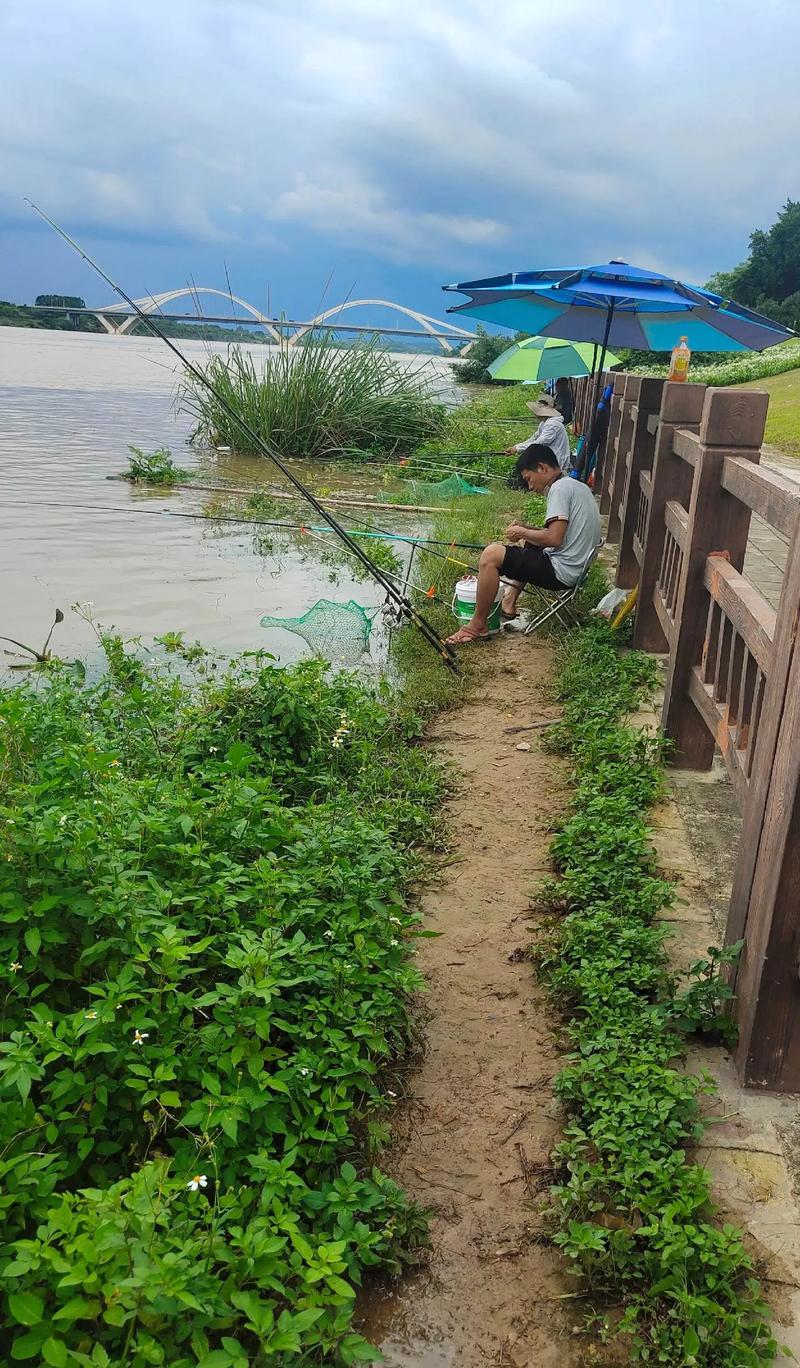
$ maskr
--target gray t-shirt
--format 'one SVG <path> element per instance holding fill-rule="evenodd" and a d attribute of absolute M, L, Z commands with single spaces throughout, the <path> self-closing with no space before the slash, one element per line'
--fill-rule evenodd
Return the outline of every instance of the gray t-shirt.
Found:
<path fill-rule="evenodd" d="M 555 574 L 562 584 L 568 587 L 577 583 L 592 553 L 601 540 L 601 527 L 599 510 L 593 493 L 585 483 L 563 476 L 550 485 L 547 497 L 545 525 L 554 519 L 565 519 L 568 524 L 562 544 L 557 548 L 546 548 L 546 554 L 550 556 Z"/>

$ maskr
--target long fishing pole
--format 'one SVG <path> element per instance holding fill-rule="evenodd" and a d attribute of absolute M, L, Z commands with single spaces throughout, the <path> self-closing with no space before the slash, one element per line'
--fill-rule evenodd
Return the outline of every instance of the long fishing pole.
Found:
<path fill-rule="evenodd" d="M 131 308 L 152 334 L 161 340 L 173 353 L 187 372 L 210 393 L 238 426 L 275 465 L 292 485 L 311 505 L 396 603 L 397 607 L 411 620 L 426 640 L 454 673 L 459 673 L 455 651 L 438 634 L 408 598 L 403 595 L 323 505 L 216 388 L 201 369 L 188 360 L 175 344 L 136 303 L 63 229 L 32 201 L 26 197 L 26 201 L 37 215 L 81 257 Z"/>
<path fill-rule="evenodd" d="M 306 532 L 330 532 L 332 528 L 277 520 L 270 520 L 241 516 L 185 512 L 166 508 L 162 509 L 137 508 L 128 506 L 87 504 L 64 501 L 35 499 L 6 501 L 3 507 L 22 507 L 66 509 L 99 513 L 116 513 L 195 520 L 208 524 L 221 523 L 252 527 L 266 527 L 280 530 Z M 395 541 L 415 547 L 441 546 L 469 550 L 483 550 L 483 543 L 465 543 L 448 540 L 401 534 L 355 519 L 360 527 L 348 529 L 354 537 Z"/>

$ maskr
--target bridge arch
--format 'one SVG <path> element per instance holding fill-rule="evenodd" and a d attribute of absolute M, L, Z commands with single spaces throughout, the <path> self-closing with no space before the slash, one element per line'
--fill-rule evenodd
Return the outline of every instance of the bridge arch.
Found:
<path fill-rule="evenodd" d="M 445 331 L 463 336 L 464 340 L 471 345 L 475 340 L 476 334 L 425 315 L 404 305 L 380 299 L 363 299 L 349 301 L 324 311 L 311 320 L 308 325 L 298 330 L 292 338 L 289 345 L 292 346 L 315 327 L 321 325 L 349 309 L 370 306 L 384 307 L 401 313 L 414 320 L 429 334 L 434 335 Z M 451 353 L 453 348 L 448 339 L 440 336 L 436 338 L 443 351 Z"/>
<path fill-rule="evenodd" d="M 464 342 L 458 350 L 460 355 L 466 355 L 476 339 L 476 334 L 449 323 L 445 323 L 402 304 L 380 299 L 363 299 L 347 301 L 324 311 L 298 329 L 287 344 L 292 347 L 299 339 L 351 308 L 380 307 L 396 311 L 415 321 L 428 334 L 434 336 L 445 353 L 453 353 L 454 348 L 449 339 L 440 335 L 443 331 L 463 338 Z M 237 304 L 262 326 L 276 343 L 285 343 L 286 339 L 263 313 L 247 301 L 230 293 L 213 287 L 195 286 L 184 286 L 145 297 L 133 301 L 145 315 L 156 314 L 165 305 L 184 297 L 194 297 L 199 294 L 216 296 Z M 115 324 L 109 317 L 119 316 L 120 305 L 116 303 L 92 311 L 109 334 L 125 335 L 140 321 L 136 313 L 125 317 L 121 323 Z"/>
<path fill-rule="evenodd" d="M 144 314 L 157 313 L 163 306 L 183 297 L 193 297 L 198 294 L 205 294 L 218 296 L 240 306 L 259 322 L 276 342 L 281 342 L 280 335 L 263 313 L 246 301 L 229 293 L 212 287 L 194 286 L 187 286 L 146 297 L 134 301 Z M 117 327 L 109 324 L 104 314 L 118 312 L 120 305 L 113 305 L 95 312 L 108 331 L 124 336 L 140 320 L 135 313 L 126 319 Z"/>

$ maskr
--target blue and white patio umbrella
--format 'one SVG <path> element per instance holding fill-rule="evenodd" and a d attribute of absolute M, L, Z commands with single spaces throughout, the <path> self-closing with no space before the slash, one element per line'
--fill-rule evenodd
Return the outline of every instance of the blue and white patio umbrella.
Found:
<path fill-rule="evenodd" d="M 464 314 L 519 331 L 541 336 L 601 344 L 592 409 L 596 413 L 607 347 L 670 351 L 684 336 L 691 350 L 716 351 L 759 351 L 795 336 L 792 331 L 755 312 L 711 292 L 617 260 L 609 263 L 569 270 L 552 269 L 518 273 L 444 286 L 445 290 L 470 295 L 468 302 L 449 307 L 446 312 Z"/>
<path fill-rule="evenodd" d="M 596 342 L 604 349 L 609 346 L 669 352 L 685 335 L 691 350 L 718 351 L 759 351 L 795 336 L 794 332 L 753 311 L 713 293 L 619 261 L 584 268 L 523 272 L 443 286 L 446 291 L 456 291 L 471 296 L 467 302 L 451 306 L 446 312 L 464 314 L 519 331 L 572 341 Z"/>

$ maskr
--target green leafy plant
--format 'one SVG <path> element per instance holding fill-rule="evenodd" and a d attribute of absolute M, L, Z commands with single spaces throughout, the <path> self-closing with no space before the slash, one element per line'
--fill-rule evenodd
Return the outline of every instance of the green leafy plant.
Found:
<path fill-rule="evenodd" d="M 0 1256 L 7 1332 L 0 1363 L 239 1365 L 370 1362 L 375 1355 L 351 1325 L 356 1293 L 366 1269 L 398 1270 L 425 1237 L 425 1217 L 371 1162 L 392 1103 L 383 1074 L 409 1040 L 411 996 L 420 983 L 409 957 L 420 927 L 405 895 L 420 872 L 420 846 L 440 843 L 441 772 L 414 740 L 419 725 L 385 692 L 372 692 L 347 675 L 330 680 L 319 661 L 281 671 L 260 657 L 220 664 L 201 655 L 190 671 L 180 632 L 165 635 L 163 664 L 102 633 L 110 670 L 86 690 L 58 671 L 45 692 L 26 686 L 0 691 L 0 1117 Z M 169 670 L 170 652 L 181 655 L 180 671 Z"/>
<path fill-rule="evenodd" d="M 128 469 L 123 477 L 134 483 L 143 483 L 168 486 L 190 478 L 192 473 L 175 465 L 170 451 L 166 448 L 160 448 L 148 454 L 136 446 L 129 445 Z"/>
<path fill-rule="evenodd" d="M 698 1098 L 714 1090 L 708 1079 L 688 1075 L 679 1067 L 686 1034 L 700 1031 L 730 1040 L 734 1029 L 725 1009 L 731 993 L 721 973 L 741 949 L 714 950 L 691 970 L 689 987 L 677 994 L 664 951 L 664 929 L 656 918 L 670 903 L 672 888 L 657 872 L 645 810 L 661 792 L 663 751 L 658 741 L 623 724 L 655 683 L 654 664 L 639 653 L 622 653 L 606 625 L 595 623 L 568 638 L 561 648 L 559 686 L 564 721 L 549 733 L 549 744 L 572 762 L 576 784 L 574 803 L 551 848 L 559 874 L 539 894 L 555 914 L 535 950 L 541 976 L 568 1017 L 573 1053 L 554 1086 L 570 1117 L 554 1156 L 560 1176 L 554 1191 L 555 1239 L 584 1286 L 600 1304 L 606 1298 L 621 1306 L 621 1317 L 598 1313 L 595 1319 L 605 1337 L 625 1336 L 632 1362 L 726 1368 L 773 1363 L 778 1351 L 766 1308 L 738 1230 L 715 1224 L 706 1172 L 686 1159 L 686 1150 L 704 1131 Z"/>

